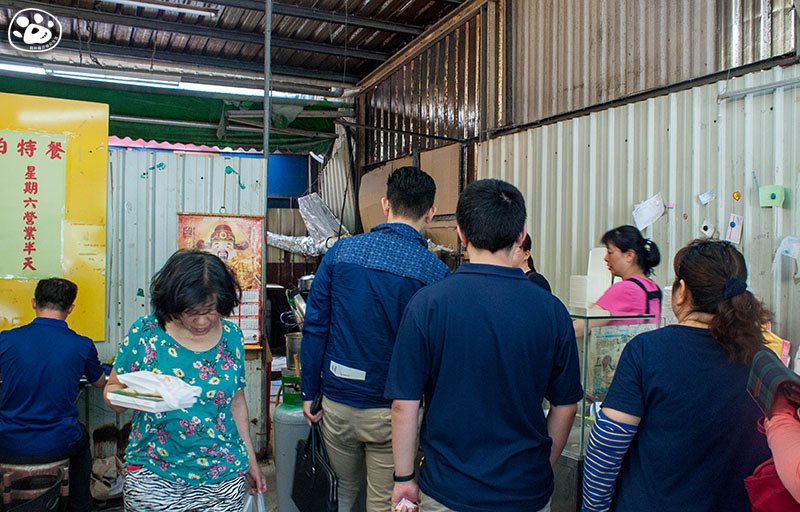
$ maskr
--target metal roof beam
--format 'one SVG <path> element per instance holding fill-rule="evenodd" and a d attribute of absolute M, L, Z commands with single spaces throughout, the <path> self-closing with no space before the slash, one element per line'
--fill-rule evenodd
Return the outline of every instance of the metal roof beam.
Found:
<path fill-rule="evenodd" d="M 273 65 L 271 68 L 273 75 L 284 75 L 312 79 L 319 78 L 321 74 L 328 74 L 336 79 L 335 81 L 350 84 L 356 84 L 360 79 L 358 76 L 346 74 L 342 74 L 337 71 L 324 72 L 324 71 L 280 65 Z"/>
<path fill-rule="evenodd" d="M 212 123 L 206 123 L 193 121 L 171 120 L 132 116 L 120 115 L 109 115 L 110 121 L 170 126 L 210 129 L 216 129 L 219 125 Z M 276 133 L 300 136 L 304 137 L 333 139 L 338 138 L 338 134 L 326 132 L 311 131 L 289 128 L 270 128 L 271 133 Z M 247 126 L 227 126 L 226 131 L 235 131 L 257 133 L 263 132 L 263 127 Z"/>
<path fill-rule="evenodd" d="M 144 18 L 120 14 L 64 6 L 28 0 L 6 0 L 10 7 L 43 9 L 55 16 L 99 22 L 158 31 L 173 32 L 189 35 L 253 44 L 263 46 L 263 37 L 259 34 L 239 32 L 200 25 L 192 25 L 184 23 L 163 21 L 156 19 Z"/>
<path fill-rule="evenodd" d="M 391 54 L 383 52 L 326 44 L 327 43 L 320 43 L 281 38 L 273 36 L 271 40 L 274 47 L 317 53 L 322 53 L 344 57 L 352 57 L 362 59 L 381 61 L 387 61 Z"/>
<path fill-rule="evenodd" d="M 423 27 L 410 24 L 391 22 L 378 19 L 355 16 L 338 12 L 277 2 L 273 2 L 273 14 L 353 26 L 361 27 L 384 31 L 418 35 L 423 32 Z M 209 0 L 205 2 L 222 6 L 239 8 L 262 12 L 266 11 L 264 1 L 245 0 Z"/>
<path fill-rule="evenodd" d="M 85 56 L 94 55 L 101 55 L 122 58 L 137 58 L 157 62 L 179 63 L 214 67 L 223 70 L 235 70 L 259 73 L 263 73 L 263 64 L 259 62 L 242 61 L 213 57 L 162 51 L 155 51 L 145 48 L 125 47 L 107 44 L 92 43 L 88 45 L 85 41 L 81 45 L 80 41 L 62 39 L 58 46 L 59 49 L 66 49 L 74 51 L 82 51 Z"/>
<path fill-rule="evenodd" d="M 7 0 L 9 7 L 44 9 L 52 15 L 119 25 L 158 31 L 173 32 L 202 37 L 253 44 L 263 46 L 263 36 L 259 34 L 220 29 L 212 27 L 142 18 L 119 14 L 102 12 L 27 0 Z M 386 53 L 321 43 L 272 37 L 272 46 L 316 53 L 320 53 L 362 59 L 384 61 L 390 56 Z"/>
<path fill-rule="evenodd" d="M 273 4 L 273 13 L 281 15 L 326 22 L 360 27 L 391 32 L 401 33 L 413 35 L 418 35 L 423 32 L 423 28 L 418 26 L 384 21 L 376 19 L 366 18 L 343 14 L 331 11 L 326 11 L 314 8 L 301 7 L 293 5 L 283 4 L 277 2 Z"/>
<path fill-rule="evenodd" d="M 331 118 L 354 117 L 354 111 L 351 109 L 341 109 L 337 110 L 304 110 L 298 113 L 297 118 Z M 225 112 L 228 118 L 237 120 L 250 118 L 263 119 L 264 110 L 230 110 Z"/>
<path fill-rule="evenodd" d="M 81 44 L 77 41 L 62 39 L 57 48 L 77 51 L 81 50 L 86 54 L 103 55 L 117 57 L 140 58 L 148 61 L 160 62 L 179 63 L 233 70 L 263 73 L 263 63 L 259 62 L 245 61 L 172 52 L 160 51 L 154 52 L 150 49 L 118 46 L 105 44 L 93 43 L 89 46 L 85 43 Z M 317 70 L 287 66 L 277 65 L 272 67 L 273 74 L 300 78 L 319 79 L 321 72 Z M 333 71 L 329 74 L 337 79 L 334 81 L 348 84 L 356 84 L 360 78 L 353 75 L 342 75 L 337 72 Z"/>

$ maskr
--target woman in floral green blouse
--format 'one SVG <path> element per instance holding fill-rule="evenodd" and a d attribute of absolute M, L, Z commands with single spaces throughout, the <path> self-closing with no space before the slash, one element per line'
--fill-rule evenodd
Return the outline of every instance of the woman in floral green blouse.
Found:
<path fill-rule="evenodd" d="M 178 377 L 191 385 L 200 387 L 202 392 L 193 406 L 187 409 L 155 413 L 135 411 L 126 456 L 128 475 L 123 490 L 126 511 L 198 511 L 241 512 L 248 486 L 252 494 L 266 491 L 266 480 L 257 463 L 249 430 L 249 416 L 243 390 L 245 386 L 244 350 L 242 334 L 238 326 L 225 319 L 239 303 L 240 289 L 234 274 L 217 256 L 194 250 L 174 253 L 154 278 L 150 289 L 153 314 L 139 318 L 121 343 L 114 367 L 105 389 L 106 393 L 124 388 L 116 375 L 137 371 L 149 371 Z"/>

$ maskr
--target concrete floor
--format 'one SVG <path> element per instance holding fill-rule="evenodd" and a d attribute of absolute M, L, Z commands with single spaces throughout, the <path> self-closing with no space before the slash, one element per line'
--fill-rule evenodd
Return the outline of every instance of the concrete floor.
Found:
<path fill-rule="evenodd" d="M 266 512 L 278 512 L 277 483 L 274 460 L 272 459 L 261 465 L 262 470 L 267 478 L 267 491 L 265 495 Z"/>

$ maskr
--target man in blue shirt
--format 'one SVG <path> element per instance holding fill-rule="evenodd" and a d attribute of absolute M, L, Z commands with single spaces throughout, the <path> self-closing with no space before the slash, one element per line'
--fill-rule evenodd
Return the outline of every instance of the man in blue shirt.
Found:
<path fill-rule="evenodd" d="M 367 475 L 367 510 L 385 512 L 389 507 L 389 495 L 392 489 L 391 402 L 383 397 L 386 377 L 400 319 L 408 301 L 421 288 L 445 278 L 449 273 L 449 269 L 428 250 L 427 241 L 419 234 L 434 216 L 435 183 L 429 175 L 415 167 L 404 167 L 394 171 L 387 180 L 387 193 L 381 202 L 389 223 L 377 226 L 369 233 L 341 240 L 327 252 L 317 272 L 308 299 L 301 351 L 302 389 L 305 416 L 309 422 L 318 422 L 324 416 L 321 427 L 331 461 L 339 479 L 339 510 L 349 511 Z M 320 391 L 323 396 L 322 411 L 312 415 L 311 402 Z"/>
<path fill-rule="evenodd" d="M 521 269 L 512 267 L 514 252 L 526 235 L 524 198 L 514 186 L 500 180 L 483 180 L 470 184 L 460 195 L 456 216 L 458 234 L 471 259 L 450 278 L 419 291 L 409 303 L 400 325 L 384 396 L 393 400 L 392 413 L 396 484 L 391 499 L 393 508 L 403 499 L 419 503 L 422 511 L 497 512 L 547 511 L 553 490 L 553 466 L 565 445 L 582 394 L 575 337 L 571 320 L 562 302 L 528 280 Z M 420 401 L 425 398 L 425 409 L 419 437 L 424 456 L 417 484 L 414 471 Z M 551 403 L 547 417 L 542 407 L 543 398 Z"/>
<path fill-rule="evenodd" d="M 69 511 L 89 511 L 93 507 L 89 489 L 91 465 L 90 446 L 85 428 L 78 420 L 76 402 L 81 377 L 85 375 L 89 383 L 98 388 L 104 387 L 105 377 L 93 341 L 70 330 L 65 320 L 74 308 L 77 286 L 66 279 L 53 278 L 41 280 L 37 285 L 32 303 L 36 317 L 30 324 L 0 333 L 0 442 L 0 462 L 37 464 L 69 459 Z"/>

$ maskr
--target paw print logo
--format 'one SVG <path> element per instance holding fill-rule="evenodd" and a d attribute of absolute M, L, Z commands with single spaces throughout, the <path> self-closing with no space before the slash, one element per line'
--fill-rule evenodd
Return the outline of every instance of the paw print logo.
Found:
<path fill-rule="evenodd" d="M 43 52 L 54 48 L 60 41 L 62 33 L 62 27 L 57 18 L 45 11 L 38 9 L 30 8 L 22 10 L 15 14 L 9 25 L 8 36 L 10 44 L 17 50 L 29 52 Z"/>

